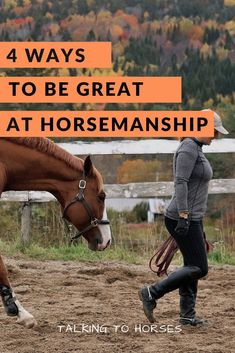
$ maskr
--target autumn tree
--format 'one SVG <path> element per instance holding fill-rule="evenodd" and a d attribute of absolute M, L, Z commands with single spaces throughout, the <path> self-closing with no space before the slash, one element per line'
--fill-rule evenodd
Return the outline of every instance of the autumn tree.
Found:
<path fill-rule="evenodd" d="M 141 159 L 136 159 L 138 160 L 128 160 L 124 161 L 122 165 L 119 168 L 117 172 L 117 181 L 118 183 L 141 182 L 153 182 L 157 180 L 158 179 L 161 167 L 161 162 L 156 160 L 152 161 L 145 161 Z"/>

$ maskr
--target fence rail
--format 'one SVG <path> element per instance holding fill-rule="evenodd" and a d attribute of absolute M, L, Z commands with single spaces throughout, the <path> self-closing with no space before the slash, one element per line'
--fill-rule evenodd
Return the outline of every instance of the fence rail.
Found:
<path fill-rule="evenodd" d="M 148 182 L 144 183 L 115 184 L 105 184 L 105 190 L 107 194 L 107 198 L 147 198 L 168 196 L 172 195 L 173 189 L 173 182 Z M 40 202 L 45 202 L 56 201 L 55 197 L 51 194 L 47 192 L 29 191 L 10 191 L 2 193 L 0 201 L 33 202 L 31 203 Z M 235 193 L 235 179 L 214 179 L 210 181 L 209 188 L 209 194 L 220 194 Z"/>
<path fill-rule="evenodd" d="M 121 140 L 103 141 L 81 142 L 74 142 L 58 143 L 58 145 L 70 153 L 81 156 L 90 154 L 93 155 L 122 155 L 122 154 L 126 155 L 135 154 L 133 155 L 144 154 L 173 154 L 179 145 L 179 141 L 171 139 L 145 139 L 125 140 Z M 235 139 L 224 138 L 212 142 L 211 146 L 203 146 L 203 151 L 206 153 L 235 153 Z"/>

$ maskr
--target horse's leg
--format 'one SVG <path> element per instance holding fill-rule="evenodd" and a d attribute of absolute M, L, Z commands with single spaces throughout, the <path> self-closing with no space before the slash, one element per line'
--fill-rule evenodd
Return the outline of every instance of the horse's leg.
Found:
<path fill-rule="evenodd" d="M 3 303 L 6 313 L 10 316 L 18 316 L 17 322 L 29 328 L 37 325 L 37 323 L 33 316 L 28 312 L 27 312 L 16 298 L 9 281 L 7 271 L 4 263 L 0 255 L 0 295 L 2 298 Z M 7 174 L 5 170 L 4 164 L 0 162 L 0 197 L 3 190 L 7 182 Z"/>
<path fill-rule="evenodd" d="M 37 325 L 36 321 L 32 315 L 28 312 L 27 312 L 16 298 L 14 293 L 10 285 L 6 268 L 1 256 L 0 257 L 0 292 L 5 310 L 8 316 L 18 316 L 18 318 L 17 322 L 27 327 L 27 328 L 31 328 Z"/>
<path fill-rule="evenodd" d="M 14 293 L 10 285 L 6 268 L 1 256 L 0 257 L 0 292 L 6 313 L 10 316 L 18 316 L 18 318 L 17 322 L 27 327 L 27 328 L 31 328 L 37 325 L 36 321 L 32 315 L 27 311 L 25 310 L 21 304 L 16 298 Z"/>

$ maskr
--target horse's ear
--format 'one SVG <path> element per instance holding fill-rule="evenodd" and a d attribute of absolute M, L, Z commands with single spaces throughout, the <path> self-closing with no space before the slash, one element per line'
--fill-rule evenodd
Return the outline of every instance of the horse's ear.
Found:
<path fill-rule="evenodd" d="M 85 176 L 92 176 L 94 169 L 93 171 L 93 166 L 90 155 L 89 155 L 85 158 L 84 163 L 84 168 Z"/>

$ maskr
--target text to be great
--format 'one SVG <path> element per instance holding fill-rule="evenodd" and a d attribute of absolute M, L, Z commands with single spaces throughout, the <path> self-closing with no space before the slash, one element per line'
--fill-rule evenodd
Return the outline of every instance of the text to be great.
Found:
<path fill-rule="evenodd" d="M 104 83 L 94 81 L 90 83 L 83 81 L 76 84 L 76 91 L 79 96 L 93 96 L 91 97 L 100 96 L 123 96 L 121 95 L 129 96 L 133 95 L 136 96 L 140 96 L 141 90 L 141 86 L 143 86 L 143 82 L 132 82 L 129 84 L 125 82 L 118 83 L 114 82 L 108 82 Z M 26 82 L 22 84 L 16 81 L 10 81 L 9 84 L 11 91 L 12 96 L 17 96 L 18 94 L 22 94 L 26 96 L 33 96 L 37 91 L 37 87 L 35 83 L 31 82 Z M 44 92 L 45 96 L 52 96 L 56 95 L 63 96 L 69 96 L 69 92 L 68 90 L 69 86 L 69 82 L 57 82 L 59 83 L 51 82 L 44 82 Z"/>

